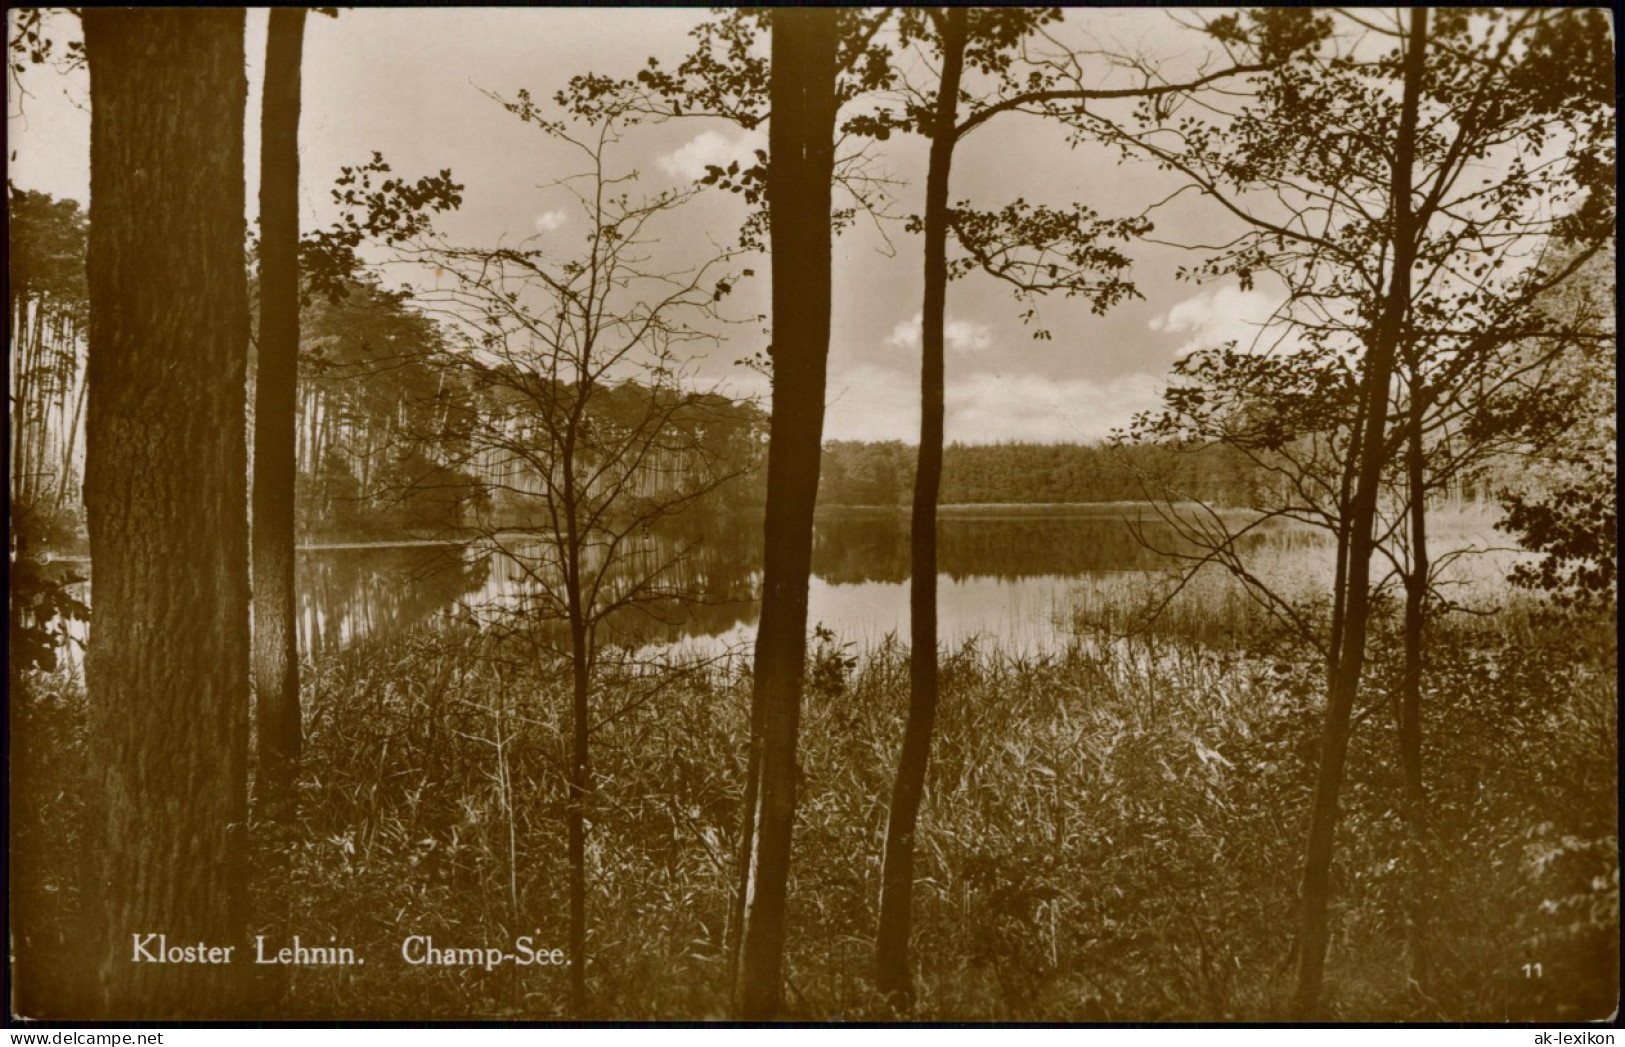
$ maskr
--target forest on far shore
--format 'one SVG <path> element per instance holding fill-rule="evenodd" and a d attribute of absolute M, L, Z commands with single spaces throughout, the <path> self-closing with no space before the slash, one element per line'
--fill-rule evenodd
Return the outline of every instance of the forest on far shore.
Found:
<path fill-rule="evenodd" d="M 296 500 L 300 534 L 307 539 L 404 536 L 476 526 L 482 513 L 514 519 L 528 489 L 505 499 L 498 488 L 514 483 L 495 454 L 473 454 L 454 465 L 423 438 L 448 396 L 447 332 L 408 296 L 360 279 L 345 283 L 342 296 L 307 299 L 301 311 Z M 30 528 L 48 544 L 62 544 L 82 535 L 82 484 L 87 300 L 84 274 L 86 213 L 81 203 L 15 187 L 10 191 L 13 377 L 18 407 L 13 413 L 12 471 L 19 500 L 31 510 Z M 940 501 L 946 505 L 1118 503 L 1174 497 L 1223 507 L 1250 507 L 1266 502 L 1264 488 L 1283 482 L 1252 456 L 1228 444 L 1123 439 L 1080 443 L 948 443 L 944 449 Z M 903 441 L 825 440 L 817 501 L 823 506 L 905 507 L 913 496 L 918 448 Z M 732 477 L 706 500 L 710 510 L 760 514 L 766 494 L 767 413 L 753 401 L 719 401 L 717 416 L 730 419 L 706 446 L 718 469 Z M 1505 484 L 1502 474 L 1489 470 L 1458 480 L 1454 496 L 1484 501 Z M 467 406 L 478 409 L 479 394 L 452 381 Z M 632 398 L 652 396 L 648 389 L 626 391 Z"/>

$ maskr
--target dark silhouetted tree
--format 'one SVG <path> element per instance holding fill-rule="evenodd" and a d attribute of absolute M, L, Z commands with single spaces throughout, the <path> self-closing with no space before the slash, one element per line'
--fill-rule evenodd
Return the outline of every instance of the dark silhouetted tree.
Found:
<path fill-rule="evenodd" d="M 798 770 L 796 746 L 805 669 L 807 620 L 814 508 L 818 486 L 831 311 L 831 213 L 836 108 L 837 18 L 834 10 L 778 8 L 771 12 L 770 123 L 766 191 L 772 259 L 772 396 L 767 481 L 762 609 L 757 635 L 742 850 L 738 957 L 733 959 L 735 1014 L 744 1019 L 764 1019 L 783 1012 L 782 973 L 790 854 Z"/>
<path fill-rule="evenodd" d="M 244 117 L 246 100 L 243 11 L 85 10 L 83 20 L 92 99 L 86 498 L 95 610 L 86 663 L 95 825 L 84 893 L 100 948 L 101 1014 L 126 1020 L 242 1016 L 246 968 L 240 963 L 148 963 L 134 953 L 144 936 L 163 934 L 168 945 L 244 946 L 249 620 L 245 400 L 249 318 L 245 261 Z"/>
<path fill-rule="evenodd" d="M 897 127 L 915 130 L 931 138 L 923 217 L 909 224 L 924 234 L 924 303 L 922 309 L 921 432 L 911 517 L 910 702 L 887 824 L 877 938 L 877 983 L 897 1007 L 907 1006 L 913 995 L 909 956 L 915 838 L 938 700 L 937 558 L 937 506 L 943 474 L 946 294 L 949 278 L 980 270 L 1011 285 L 1021 301 L 1052 293 L 1086 297 L 1097 314 L 1136 292 L 1121 274 L 1129 259 L 1110 243 L 1150 231 L 1145 219 L 1103 220 L 1082 204 L 1070 209 L 1029 205 L 1023 198 L 997 211 L 977 211 L 966 202 L 949 207 L 949 179 L 956 146 L 975 130 L 1000 114 L 1016 112 L 1051 114 L 1109 99 L 1167 99 L 1265 66 L 1237 64 L 1178 85 L 1155 77 L 1145 86 L 1119 89 L 1084 87 L 1078 66 L 1061 60 L 1032 64 L 1019 76 L 1017 56 L 1029 38 L 1060 17 L 1058 9 L 910 9 L 900 16 L 900 43 L 927 40 L 937 53 L 938 82 L 932 95 L 910 94 L 900 113 L 885 109 L 855 117 L 845 127 L 884 138 Z M 990 94 L 976 98 L 962 85 L 967 70 L 994 84 Z M 949 230 L 964 251 L 964 258 L 948 259 Z M 966 96 L 972 99 L 963 118 L 960 105 Z M 1048 339 L 1050 332 L 1040 327 L 1034 337 Z"/>
<path fill-rule="evenodd" d="M 293 798 L 302 744 L 295 590 L 296 416 L 300 322 L 298 197 L 299 179 L 298 127 L 301 105 L 301 53 L 306 11 L 282 7 L 269 13 L 261 130 L 259 318 L 254 417 L 252 562 L 254 637 L 253 671 L 256 713 L 257 798 L 263 816 L 282 821 Z"/>

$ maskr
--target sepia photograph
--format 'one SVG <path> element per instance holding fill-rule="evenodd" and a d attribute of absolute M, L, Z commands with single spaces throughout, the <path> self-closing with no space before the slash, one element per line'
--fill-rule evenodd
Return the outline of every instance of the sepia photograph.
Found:
<path fill-rule="evenodd" d="M 6 696 L 8 1013 L 10 1023 L 614 1023 L 1575 1026 L 1617 1022 L 1621 987 L 1617 581 L 1616 24 L 1603 7 L 285 7 L 13 7 L 7 14 L 9 616 Z"/>

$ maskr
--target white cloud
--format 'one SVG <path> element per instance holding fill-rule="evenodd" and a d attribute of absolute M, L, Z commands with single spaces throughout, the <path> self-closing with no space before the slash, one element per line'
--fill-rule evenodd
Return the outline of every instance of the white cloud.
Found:
<path fill-rule="evenodd" d="M 990 348 L 993 344 L 990 330 L 987 326 L 969 321 L 955 320 L 947 322 L 945 329 L 945 339 L 949 350 L 967 353 Z"/>
<path fill-rule="evenodd" d="M 887 344 L 904 348 L 915 349 L 920 347 L 922 336 L 922 317 L 921 313 L 916 313 L 911 319 L 898 323 L 886 340 Z"/>
<path fill-rule="evenodd" d="M 1233 340 L 1241 351 L 1269 351 L 1280 337 L 1280 326 L 1265 328 L 1279 304 L 1278 299 L 1257 290 L 1244 291 L 1232 285 L 1211 291 L 1201 292 L 1179 303 L 1150 321 L 1149 326 L 1154 331 L 1190 335 L 1179 348 L 1180 354 L 1216 347 Z"/>
<path fill-rule="evenodd" d="M 707 166 L 720 166 L 725 168 L 733 161 L 739 161 L 742 167 L 754 163 L 753 149 L 766 149 L 766 138 L 759 132 L 744 133 L 736 136 L 729 136 L 714 130 L 706 130 L 673 152 L 661 156 L 658 160 L 659 166 L 667 173 L 687 181 L 695 181 L 707 174 Z"/>
<path fill-rule="evenodd" d="M 544 233 L 556 230 L 563 226 L 568 220 L 568 216 L 563 210 L 548 210 L 537 217 L 534 224 L 537 232 Z"/>
<path fill-rule="evenodd" d="M 1127 427 L 1136 413 L 1160 405 L 1164 380 L 1146 373 L 1133 373 L 1103 382 L 1084 378 L 1050 379 L 1034 374 L 1003 374 L 980 372 L 961 378 L 950 377 L 946 391 L 946 436 L 948 440 L 972 443 L 1018 440 L 1041 442 L 1076 442 L 1103 439 L 1114 429 Z M 824 439 L 919 441 L 919 387 L 917 374 L 864 364 L 830 378 Z"/>
<path fill-rule="evenodd" d="M 1092 441 L 1107 437 L 1114 429 L 1127 427 L 1136 413 L 1159 406 L 1165 382 L 1147 373 L 1131 373 L 1103 382 L 1085 378 L 1051 379 L 1035 374 L 1004 375 L 982 372 L 949 383 L 946 393 L 946 437 L 951 441 L 982 443 L 1000 440 L 1026 440 L 1042 442 Z"/>
<path fill-rule="evenodd" d="M 988 325 L 966 320 L 949 320 L 945 325 L 944 334 L 946 345 L 951 352 L 971 353 L 991 348 L 993 344 L 992 334 Z M 921 313 L 916 313 L 911 319 L 898 323 L 885 341 L 889 345 L 915 350 L 921 346 L 923 323 Z"/>

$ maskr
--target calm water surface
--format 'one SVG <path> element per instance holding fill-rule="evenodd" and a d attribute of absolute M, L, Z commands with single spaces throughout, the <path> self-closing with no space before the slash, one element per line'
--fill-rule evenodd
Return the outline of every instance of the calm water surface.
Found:
<path fill-rule="evenodd" d="M 1128 521 L 1135 509 L 1009 513 L 944 514 L 939 523 L 939 629 L 950 646 L 978 637 L 1026 652 L 1061 646 L 1070 634 L 1072 592 L 1086 578 L 1130 572 L 1150 575 L 1170 567 L 1170 560 L 1138 540 Z M 342 647 L 360 637 L 436 627 L 459 617 L 494 622 L 503 610 L 533 604 L 538 587 L 526 567 L 544 548 L 513 535 L 502 540 L 507 552 L 477 544 L 343 545 L 302 549 L 299 566 L 301 648 L 310 655 Z M 681 555 L 670 579 L 699 598 L 619 611 L 607 624 L 605 639 L 631 648 L 674 647 L 710 654 L 749 649 L 759 612 L 762 548 L 760 522 L 742 518 L 714 518 L 646 535 L 629 570 Z M 816 526 L 808 623 L 828 627 L 844 642 L 877 643 L 890 634 L 907 643 L 909 585 L 908 516 L 903 514 L 822 516 Z M 1148 512 L 1140 532 L 1154 547 L 1178 548 L 1175 537 Z M 1320 536 L 1299 532 L 1261 535 L 1260 542 L 1317 542 Z"/>

